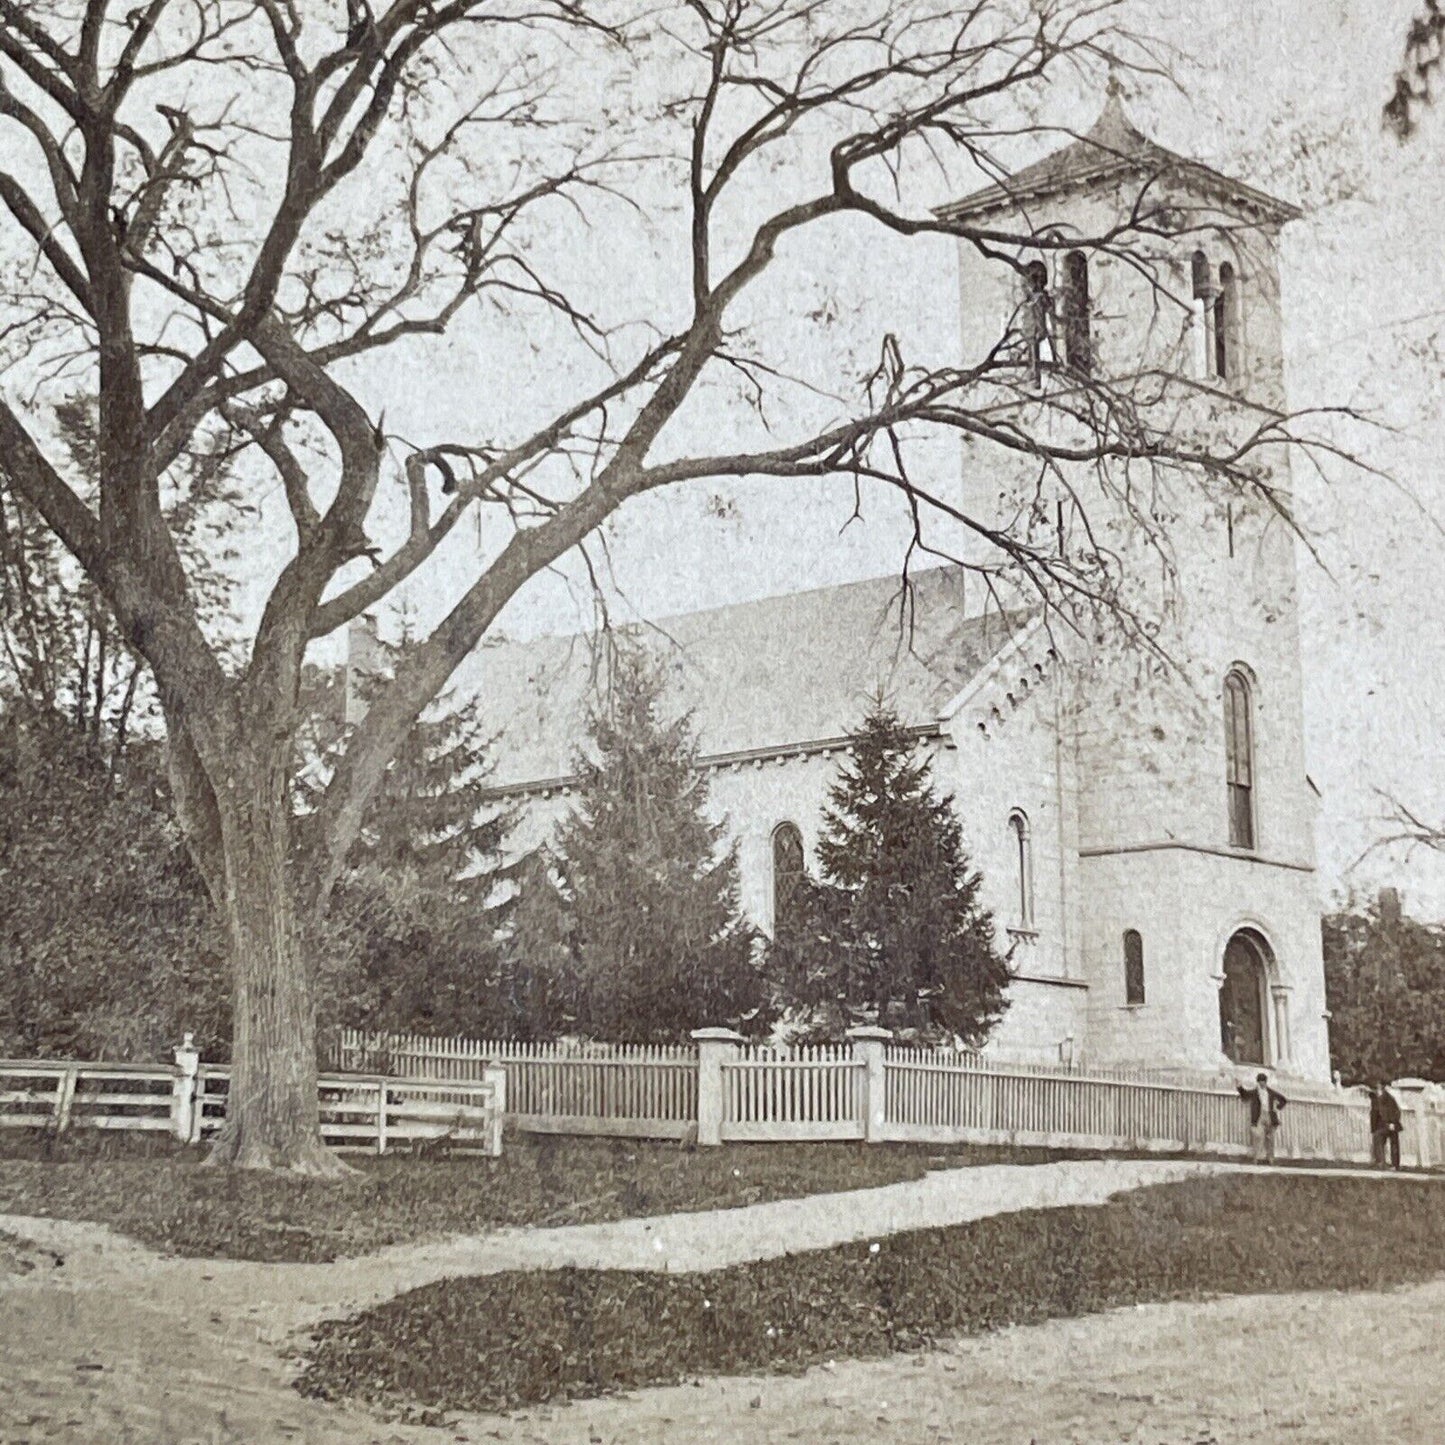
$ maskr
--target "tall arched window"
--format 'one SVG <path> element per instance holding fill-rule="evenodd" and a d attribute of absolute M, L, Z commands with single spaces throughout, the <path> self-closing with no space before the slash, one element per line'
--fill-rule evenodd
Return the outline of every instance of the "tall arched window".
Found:
<path fill-rule="evenodd" d="M 1210 271 L 1207 257 L 1203 251 L 1196 251 L 1191 258 L 1191 272 L 1193 296 L 1197 299 L 1207 298 L 1211 291 Z"/>
<path fill-rule="evenodd" d="M 799 828 L 789 821 L 776 826 L 772 836 L 773 902 L 773 927 L 775 936 L 786 922 L 798 888 L 804 877 L 805 870 L 803 842 Z"/>
<path fill-rule="evenodd" d="M 1214 374 L 1216 365 L 1215 350 L 1215 300 L 1217 289 L 1213 282 L 1208 259 L 1203 251 L 1196 251 L 1191 258 L 1192 293 L 1195 304 L 1196 324 L 1202 328 L 1196 360 L 1199 376 L 1206 378 Z"/>
<path fill-rule="evenodd" d="M 1226 772 L 1230 845 L 1253 850 L 1256 838 L 1253 789 L 1254 759 L 1254 736 L 1250 682 L 1241 670 L 1233 669 L 1226 677 L 1224 685 L 1224 714 L 1226 742 Z"/>
<path fill-rule="evenodd" d="M 1130 929 L 1123 933 L 1124 972 L 1126 1004 L 1130 1006 L 1143 1005 L 1145 1001 L 1144 952 L 1142 937 L 1138 930 Z"/>
<path fill-rule="evenodd" d="M 1064 266 L 1063 318 L 1065 359 L 1071 369 L 1089 375 L 1093 367 L 1091 328 L 1091 307 L 1088 260 L 1083 252 L 1075 251 L 1066 256 Z"/>
<path fill-rule="evenodd" d="M 1053 360 L 1050 337 L 1052 314 L 1048 268 L 1042 260 L 1034 260 L 1024 267 L 1024 297 L 1022 323 L 1028 348 L 1029 364 L 1035 377 L 1040 376 L 1044 362 Z"/>
<path fill-rule="evenodd" d="M 1238 284 L 1233 266 L 1226 261 L 1220 266 L 1218 291 L 1213 304 L 1213 332 L 1215 372 L 1222 379 L 1235 379 L 1239 369 L 1238 346 Z"/>
<path fill-rule="evenodd" d="M 1013 847 L 1016 876 L 1015 900 L 1016 926 L 1023 930 L 1032 930 L 1034 925 L 1033 886 L 1031 844 L 1028 817 L 1020 810 L 1016 810 L 1010 814 L 1008 822 Z"/>

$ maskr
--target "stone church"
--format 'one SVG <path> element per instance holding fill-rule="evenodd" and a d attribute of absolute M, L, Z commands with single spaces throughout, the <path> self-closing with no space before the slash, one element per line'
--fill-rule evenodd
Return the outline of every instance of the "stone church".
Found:
<path fill-rule="evenodd" d="M 950 566 L 916 574 L 905 627 L 897 575 L 670 618 L 645 631 L 674 676 L 679 708 L 692 708 L 714 808 L 738 845 L 745 910 L 764 931 L 773 927 L 775 899 L 813 852 L 828 788 L 870 697 L 882 690 L 915 734 L 940 788 L 952 793 L 1013 968 L 1009 1010 L 988 1048 L 1011 1060 L 1192 1071 L 1259 1062 L 1300 1078 L 1328 1079 L 1329 1059 L 1313 834 L 1317 799 L 1305 770 L 1294 533 L 1269 504 L 1216 498 L 1198 477 L 1150 506 L 1166 530 L 1171 586 L 1161 635 L 1175 668 L 1021 610 L 979 609 L 969 572 Z M 1221 407 L 1266 416 L 1284 404 L 1277 241 L 1292 207 L 1146 140 L 1113 94 L 1094 129 L 1009 180 L 951 205 L 944 213 L 1056 240 L 1010 267 L 959 247 L 963 359 L 977 358 L 1016 327 L 1040 370 L 1040 386 L 1066 385 L 1069 373 L 1167 373 L 1181 384 L 1183 426 Z M 524 801 L 523 845 L 538 842 L 570 803 L 570 771 L 596 672 L 586 636 L 483 647 L 456 676 L 459 688 L 478 688 L 499 733 L 494 783 L 499 794 Z M 1154 237 L 1151 267 L 1105 249 L 1067 252 L 1056 237 L 1099 233 L 1149 193 L 1189 220 Z M 1271 458 L 1274 494 L 1288 497 L 1288 457 Z"/>

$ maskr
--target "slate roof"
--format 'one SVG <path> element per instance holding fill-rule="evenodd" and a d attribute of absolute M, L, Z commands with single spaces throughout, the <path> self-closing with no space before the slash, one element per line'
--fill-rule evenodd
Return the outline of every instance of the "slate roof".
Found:
<path fill-rule="evenodd" d="M 1125 110 L 1120 92 L 1114 86 L 1094 127 L 1064 147 L 997 183 L 938 209 L 938 216 L 952 220 L 1016 208 L 1055 194 L 1089 184 L 1130 175 L 1176 179 L 1254 209 L 1266 219 L 1281 223 L 1298 217 L 1302 212 L 1288 203 L 1155 143 L 1136 128 Z"/>
<path fill-rule="evenodd" d="M 857 726 L 870 698 L 880 687 L 908 726 L 936 725 L 942 710 L 1029 619 L 1026 612 L 966 616 L 965 605 L 979 590 L 961 568 L 938 568 L 913 574 L 912 638 L 900 630 L 900 584 L 897 574 L 673 617 L 630 633 L 641 636 L 672 671 L 677 708 L 690 710 L 705 758 L 846 738 Z M 476 695 L 495 738 L 493 787 L 510 788 L 559 780 L 571 775 L 589 704 L 599 687 L 594 638 L 580 634 L 481 647 L 460 669 L 453 687 Z"/>

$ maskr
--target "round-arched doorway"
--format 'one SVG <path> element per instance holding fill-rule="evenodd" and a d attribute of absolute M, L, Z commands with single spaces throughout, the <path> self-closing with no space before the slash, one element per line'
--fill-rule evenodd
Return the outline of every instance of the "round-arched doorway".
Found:
<path fill-rule="evenodd" d="M 1266 1065 L 1269 1061 L 1268 988 L 1272 954 L 1268 944 L 1259 933 L 1251 929 L 1242 929 L 1231 937 L 1224 951 L 1222 984 L 1219 991 L 1221 1048 L 1233 1063 Z"/>

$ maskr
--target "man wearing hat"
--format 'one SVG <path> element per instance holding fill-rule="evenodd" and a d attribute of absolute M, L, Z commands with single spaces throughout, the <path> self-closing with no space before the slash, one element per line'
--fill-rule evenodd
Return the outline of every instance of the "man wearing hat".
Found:
<path fill-rule="evenodd" d="M 1237 1090 L 1249 1107 L 1254 1159 L 1256 1163 L 1275 1163 L 1274 1137 L 1280 1123 L 1280 1112 L 1288 1100 L 1269 1085 L 1268 1075 L 1260 1071 L 1253 1086 L 1237 1085 Z"/>
<path fill-rule="evenodd" d="M 1397 1171 L 1400 1167 L 1400 1136 L 1402 1125 L 1402 1117 L 1399 1103 L 1380 1080 L 1371 1085 L 1370 1104 L 1370 1124 L 1372 1140 L 1372 1164 L 1384 1168 L 1388 1154 L 1390 1166 Z"/>

